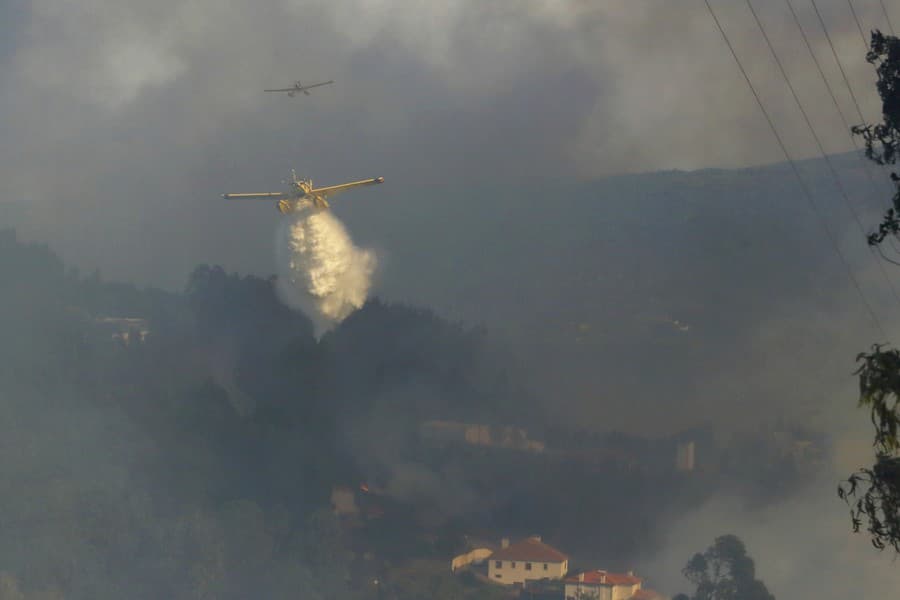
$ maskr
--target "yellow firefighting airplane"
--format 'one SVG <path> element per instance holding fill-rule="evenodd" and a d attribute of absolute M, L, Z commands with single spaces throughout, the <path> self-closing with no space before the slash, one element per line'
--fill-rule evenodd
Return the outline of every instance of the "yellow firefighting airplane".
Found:
<path fill-rule="evenodd" d="M 226 193 L 221 196 L 226 199 L 278 199 L 277 207 L 282 214 L 287 215 L 302 207 L 313 207 L 319 210 L 324 210 L 330 207 L 327 198 L 341 192 L 355 187 L 379 184 L 384 181 L 384 177 L 379 177 L 332 186 L 317 188 L 313 188 L 312 179 L 298 179 L 293 169 L 290 192 L 242 193 Z"/>
<path fill-rule="evenodd" d="M 293 87 L 289 88 L 275 89 L 266 89 L 265 92 L 287 92 L 288 97 L 293 97 L 296 93 L 301 92 L 305 95 L 310 95 L 308 90 L 314 88 L 335 83 L 333 81 L 329 81 L 303 86 L 300 81 L 296 81 Z"/>

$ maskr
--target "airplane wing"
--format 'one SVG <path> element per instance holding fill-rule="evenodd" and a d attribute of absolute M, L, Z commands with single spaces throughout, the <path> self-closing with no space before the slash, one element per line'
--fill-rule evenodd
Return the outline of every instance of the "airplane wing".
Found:
<path fill-rule="evenodd" d="M 317 188 L 310 191 L 310 195 L 316 195 L 327 198 L 343 191 L 357 187 L 379 184 L 383 182 L 383 177 L 374 178 L 353 182 L 332 186 Z"/>
<path fill-rule="evenodd" d="M 265 89 L 264 92 L 295 92 L 302 91 L 326 85 L 333 84 L 335 81 L 328 81 L 309 85 L 296 85 L 292 88 L 270 89 Z"/>
<path fill-rule="evenodd" d="M 275 199 L 285 197 L 286 194 L 279 192 L 270 192 L 268 193 L 230 193 L 222 194 L 222 198 L 229 199 Z"/>
<path fill-rule="evenodd" d="M 327 82 L 318 83 L 310 85 L 305 86 L 301 86 L 297 89 L 310 89 L 326 85 L 332 84 L 335 82 L 331 81 L 325 81 Z"/>

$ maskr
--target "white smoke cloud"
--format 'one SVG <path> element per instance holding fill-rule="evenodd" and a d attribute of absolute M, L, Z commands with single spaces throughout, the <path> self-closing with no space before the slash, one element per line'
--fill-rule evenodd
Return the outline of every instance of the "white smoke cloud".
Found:
<path fill-rule="evenodd" d="M 681 575 L 681 570 L 695 552 L 702 552 L 720 535 L 735 534 L 745 542 L 749 554 L 756 563 L 757 575 L 777 598 L 817 598 L 821 600 L 837 600 L 850 597 L 861 598 L 877 597 L 900 587 L 900 574 L 895 567 L 896 558 L 889 552 L 881 553 L 872 547 L 866 533 L 852 534 L 849 510 L 836 495 L 837 482 L 850 473 L 844 472 L 832 476 L 824 475 L 796 496 L 785 502 L 758 510 L 750 510 L 737 498 L 717 496 L 676 522 L 668 532 L 665 549 L 636 569 L 651 578 L 654 587 L 672 595 L 678 592 L 694 592 L 693 586 Z"/>
<path fill-rule="evenodd" d="M 285 220 L 279 228 L 277 243 L 278 290 L 282 300 L 290 306 L 304 311 L 313 322 L 316 335 L 320 336 L 331 327 L 340 322 L 365 303 L 378 261 L 373 251 L 356 247 L 344 225 L 329 211 L 312 212 L 304 210 Z"/>

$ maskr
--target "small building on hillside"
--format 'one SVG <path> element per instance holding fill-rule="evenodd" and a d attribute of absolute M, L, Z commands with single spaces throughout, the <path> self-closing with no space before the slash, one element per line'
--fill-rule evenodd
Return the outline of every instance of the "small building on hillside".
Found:
<path fill-rule="evenodd" d="M 355 501 L 355 493 L 353 489 L 347 486 L 337 486 L 332 489 L 331 498 L 331 504 L 333 513 L 338 517 L 356 517 L 361 513 Z"/>
<path fill-rule="evenodd" d="M 630 571 L 626 573 L 613 573 L 602 570 L 592 570 L 565 579 L 565 600 L 663 600 L 663 596 L 652 590 L 642 588 L 642 579 Z"/>
<path fill-rule="evenodd" d="M 97 317 L 94 320 L 98 327 L 112 339 L 126 346 L 135 343 L 141 343 L 145 342 L 147 337 L 150 333 L 150 328 L 148 322 L 142 318 L 112 317 Z"/>
<path fill-rule="evenodd" d="M 568 556 L 556 549 L 542 542 L 540 536 L 533 536 L 510 545 L 505 538 L 500 548 L 489 557 L 489 565 L 488 574 L 491 581 L 508 585 L 517 584 L 523 584 L 529 581 L 544 579 L 562 579 L 568 571 Z"/>
<path fill-rule="evenodd" d="M 679 442 L 676 447 L 676 457 L 675 466 L 677 471 L 682 472 L 690 472 L 695 470 L 695 443 L 692 441 L 685 441 L 683 442 Z"/>
<path fill-rule="evenodd" d="M 536 453 L 541 453 L 546 449 L 543 442 L 528 438 L 528 431 L 520 427 L 509 425 L 495 425 L 464 423 L 437 420 L 422 423 L 420 427 L 420 434 L 423 440 L 431 444 L 440 446 L 452 444 L 508 449 Z"/>

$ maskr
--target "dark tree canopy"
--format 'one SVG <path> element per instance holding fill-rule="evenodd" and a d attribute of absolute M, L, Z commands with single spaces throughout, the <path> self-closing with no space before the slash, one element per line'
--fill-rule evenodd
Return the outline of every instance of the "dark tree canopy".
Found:
<path fill-rule="evenodd" d="M 695 554 L 689 561 L 681 573 L 697 587 L 693 596 L 689 597 L 683 594 L 676 596 L 688 600 L 774 600 L 774 596 L 768 590 L 763 582 L 756 578 L 754 560 L 749 557 L 742 541 L 736 535 L 725 535 L 716 538 L 713 545 L 704 552 Z"/>
<path fill-rule="evenodd" d="M 480 589 L 463 590 L 444 569 L 446 555 L 459 545 L 453 527 L 439 531 L 438 544 L 422 549 L 423 532 L 411 523 L 406 500 L 380 496 L 374 500 L 386 514 L 371 523 L 395 524 L 387 532 L 389 540 L 407 543 L 395 551 L 369 529 L 342 528 L 330 510 L 333 488 L 361 481 L 364 450 L 352 445 L 358 423 L 374 418 L 395 425 L 372 439 L 414 437 L 416 423 L 394 418 L 423 406 L 423 418 L 479 418 L 499 411 L 502 399 L 514 396 L 494 373 L 503 363 L 486 355 L 483 332 L 446 322 L 430 312 L 372 301 L 318 342 L 308 319 L 280 303 L 271 279 L 231 274 L 216 266 L 200 266 L 192 273 L 184 294 L 165 293 L 78 275 L 44 245 L 21 243 L 12 230 L 0 230 L 0 273 L 11 282 L 0 299 L 0 437 L 2 441 L 0 516 L 5 536 L 0 541 L 0 598 L 92 599 L 119 598 L 125 589 L 129 598 L 358 598 L 366 583 L 348 550 L 379 556 L 368 583 L 409 547 L 419 556 L 440 555 L 442 568 L 433 589 L 415 597 L 471 597 Z M 123 339 L 120 327 L 148 333 Z M 401 446 L 400 460 L 418 450 Z"/>
<path fill-rule="evenodd" d="M 877 88 L 882 101 L 882 122 L 874 125 L 864 124 L 852 128 L 853 133 L 864 137 L 867 157 L 880 165 L 896 164 L 900 147 L 900 39 L 874 31 L 872 35 L 870 49 L 866 57 L 867 61 L 875 66 L 878 79 Z M 892 207 L 888 209 L 877 231 L 868 236 L 868 244 L 876 246 L 889 236 L 896 236 L 900 231 L 900 187 L 892 197 Z M 890 175 L 895 185 L 900 184 L 900 177 L 895 172 Z"/>
<path fill-rule="evenodd" d="M 861 353 L 857 359 L 862 363 L 857 372 L 860 384 L 860 406 L 867 406 L 870 410 L 870 417 L 875 429 L 875 444 L 876 460 L 872 468 L 865 468 L 852 475 L 838 489 L 839 496 L 850 504 L 853 528 L 857 533 L 864 524 L 876 548 L 883 549 L 889 546 L 900 554 L 900 458 L 896 455 L 900 444 L 898 437 L 900 427 L 900 351 L 894 349 L 882 350 L 881 346 L 875 345 L 871 353 Z"/>
<path fill-rule="evenodd" d="M 869 407 L 871 420 L 875 429 L 875 462 L 871 467 L 860 469 L 839 486 L 837 494 L 850 505 L 853 530 L 857 533 L 864 525 L 877 549 L 891 547 L 900 554 L 900 437 L 900 414 L 897 409 L 900 398 L 900 351 L 875 344 L 870 352 L 857 355 L 860 392 L 859 405 Z M 854 133 L 863 137 L 866 145 L 866 157 L 880 165 L 896 164 L 900 147 L 900 39 L 874 31 L 866 61 L 876 66 L 878 91 L 882 101 L 883 122 L 873 125 L 861 125 L 853 128 Z M 897 188 L 892 199 L 892 206 L 886 213 L 877 231 L 868 236 L 869 245 L 878 247 L 887 237 L 900 235 L 900 177 L 893 171 L 891 178 Z"/>

